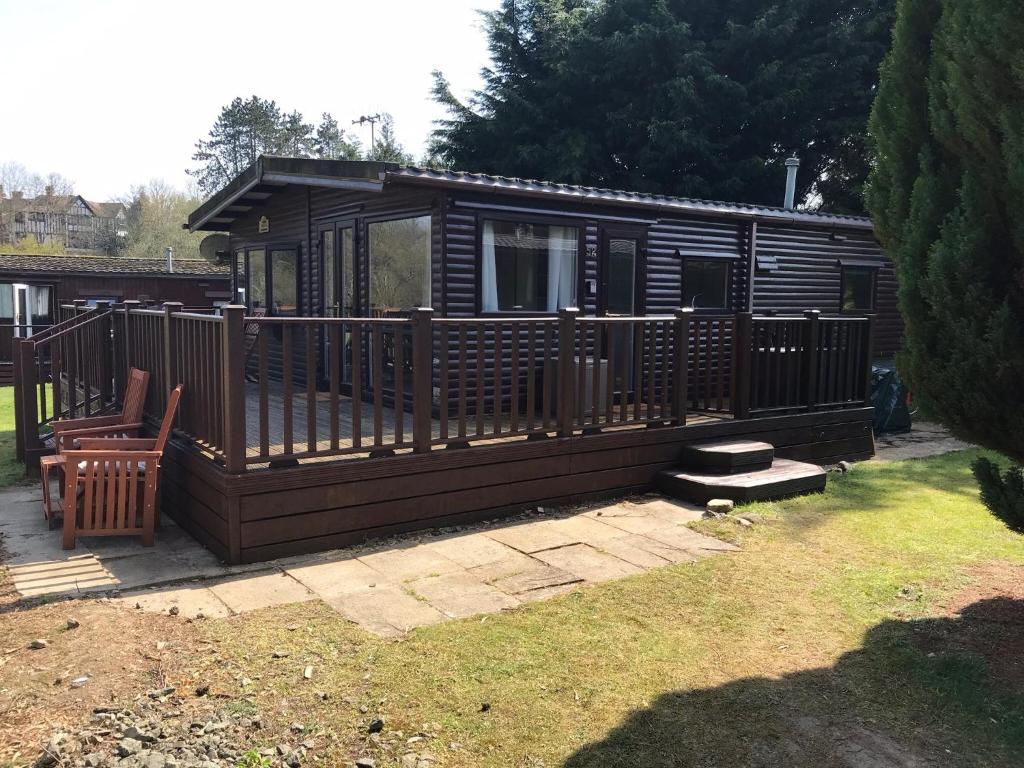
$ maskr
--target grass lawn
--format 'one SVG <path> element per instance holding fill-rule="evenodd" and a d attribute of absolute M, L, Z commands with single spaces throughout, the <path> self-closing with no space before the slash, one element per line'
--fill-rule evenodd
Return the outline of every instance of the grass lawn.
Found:
<path fill-rule="evenodd" d="M 300 720 L 334 744 L 325 757 L 329 765 L 365 748 L 382 765 L 399 765 L 408 737 L 422 729 L 438 735 L 424 743 L 440 766 L 727 766 L 916 765 L 915 758 L 947 765 L 1022 765 L 1024 741 L 1024 539 L 1007 531 L 981 507 L 968 466 L 972 453 L 900 463 L 860 465 L 848 476 L 833 476 L 827 493 L 754 508 L 766 521 L 749 529 L 728 522 L 703 527 L 742 543 L 743 553 L 654 571 L 500 615 L 454 622 L 415 631 L 402 643 L 379 641 L 346 624 L 321 604 L 308 604 L 202 623 L 202 632 L 220 651 L 205 668 L 191 673 L 218 678 L 225 691 L 284 723 Z M 404 736 L 364 743 L 366 723 L 377 717 Z M 301 680 L 305 664 L 316 666 L 315 681 Z M 287 660 L 270 658 L 275 648 L 291 651 Z M 871 755 L 889 755 L 890 762 L 866 762 Z M 237 681 L 242 675 L 252 681 L 242 691 Z"/>
<path fill-rule="evenodd" d="M 24 470 L 22 465 L 15 460 L 14 394 L 14 387 L 0 387 L 0 488 L 24 482 Z"/>
<path fill-rule="evenodd" d="M 307 765 L 349 765 L 356 755 L 368 755 L 384 766 L 647 768 L 678 766 L 763 766 L 877 768 L 925 765 L 1014 766 L 1024 765 L 1024 538 L 1010 533 L 980 505 L 967 452 L 930 459 L 858 466 L 847 476 L 832 475 L 827 493 L 747 508 L 763 519 L 748 529 L 731 520 L 702 523 L 699 528 L 741 544 L 742 552 L 645 573 L 507 612 L 419 629 L 398 643 L 369 636 L 318 601 L 191 623 L 97 600 L 25 605 L 4 585 L 0 639 L 0 764 L 60 722 L 85 722 L 93 706 L 131 702 L 155 685 L 176 684 L 189 706 L 263 715 L 252 747 L 271 747 L 289 737 L 289 724 L 300 721 L 315 744 Z M 11 457 L 10 389 L 0 390 L 0 481 L 7 483 L 21 475 Z M 94 681 L 77 691 L 57 682 L 88 669 Z M 46 652 L 21 651 L 32 637 L 50 637 Z M 83 622 L 74 633 L 58 631 L 72 614 Z M 213 686 L 206 698 L 191 696 L 200 682 Z M 367 725 L 380 717 L 383 732 L 368 737 Z M 306 664 L 315 667 L 312 680 L 302 679 Z M 409 753 L 431 754 L 419 766 Z"/>

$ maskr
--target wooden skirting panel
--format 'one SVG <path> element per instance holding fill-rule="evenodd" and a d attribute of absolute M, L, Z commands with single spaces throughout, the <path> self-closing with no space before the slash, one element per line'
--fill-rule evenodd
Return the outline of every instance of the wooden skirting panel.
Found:
<path fill-rule="evenodd" d="M 14 382 L 13 363 L 5 361 L 0 361 L 0 387 L 7 386 L 13 386 Z"/>
<path fill-rule="evenodd" d="M 781 416 L 743 421 L 724 420 L 681 427 L 607 432 L 603 434 L 518 442 L 382 458 L 311 464 L 228 475 L 211 462 L 179 445 L 165 453 L 162 487 L 163 510 L 228 563 L 257 562 L 283 556 L 319 551 L 413 530 L 472 522 L 511 514 L 537 505 L 572 504 L 649 490 L 658 471 L 677 465 L 683 445 L 709 439 L 733 436 L 772 442 L 779 457 L 824 463 L 869 457 L 874 450 L 869 407 L 844 411 Z"/>

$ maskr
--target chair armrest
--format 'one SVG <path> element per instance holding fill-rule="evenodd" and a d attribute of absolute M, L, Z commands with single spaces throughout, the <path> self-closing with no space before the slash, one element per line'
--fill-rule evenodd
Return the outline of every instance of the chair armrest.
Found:
<path fill-rule="evenodd" d="M 83 451 L 153 451 L 156 440 L 147 438 L 113 438 L 96 437 L 79 439 L 80 447 L 79 451 L 66 451 L 65 454 Z"/>
<path fill-rule="evenodd" d="M 121 437 L 125 434 L 136 438 L 143 425 L 139 423 L 131 424 L 119 424 L 80 429 L 66 430 L 60 433 L 57 438 L 59 444 L 57 449 L 69 449 L 75 439 L 93 437 L 97 438 L 104 437 Z"/>
<path fill-rule="evenodd" d="M 122 423 L 122 417 L 120 413 L 107 416 L 100 416 L 58 420 L 51 422 L 51 427 L 54 433 L 62 432 L 67 430 L 82 429 L 116 425 Z"/>

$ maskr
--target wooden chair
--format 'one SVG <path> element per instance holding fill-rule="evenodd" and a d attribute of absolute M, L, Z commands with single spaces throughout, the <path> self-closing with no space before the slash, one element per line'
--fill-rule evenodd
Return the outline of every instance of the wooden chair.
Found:
<path fill-rule="evenodd" d="M 54 512 L 50 491 L 51 470 L 64 468 L 63 450 L 79 447 L 78 442 L 83 438 L 116 437 L 137 437 L 142 426 L 143 410 L 150 378 L 150 372 L 132 368 L 129 373 L 122 410 L 118 414 L 52 421 L 55 454 L 40 458 L 40 469 L 42 485 L 44 518 L 53 522 Z"/>
<path fill-rule="evenodd" d="M 157 493 L 160 461 L 169 436 L 183 389 L 179 384 L 170 394 L 157 438 L 79 438 L 80 448 L 65 451 L 66 465 L 63 499 L 63 549 L 75 549 L 77 536 L 141 535 L 143 546 L 153 546 L 157 519 Z"/>

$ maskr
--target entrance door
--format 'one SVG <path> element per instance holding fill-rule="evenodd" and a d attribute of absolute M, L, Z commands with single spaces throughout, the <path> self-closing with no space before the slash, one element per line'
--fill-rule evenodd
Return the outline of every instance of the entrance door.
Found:
<path fill-rule="evenodd" d="M 635 231 L 607 229 L 602 234 L 599 256 L 599 282 L 598 311 L 600 315 L 611 317 L 632 317 L 643 311 L 639 287 L 642 258 L 642 234 Z M 635 389 L 634 352 L 634 336 L 632 324 L 606 326 L 602 347 L 604 360 L 612 359 L 614 389 L 618 395 L 624 390 L 631 392 Z"/>
<path fill-rule="evenodd" d="M 352 317 L 357 315 L 356 305 L 355 250 L 353 222 L 346 221 L 322 226 L 320 230 L 320 250 L 323 281 L 322 288 L 322 309 L 324 317 Z M 341 366 L 341 382 L 351 385 L 351 328 L 344 325 L 339 337 L 342 348 L 339 358 Z M 324 338 L 324 361 L 331 360 L 330 339 Z"/>

